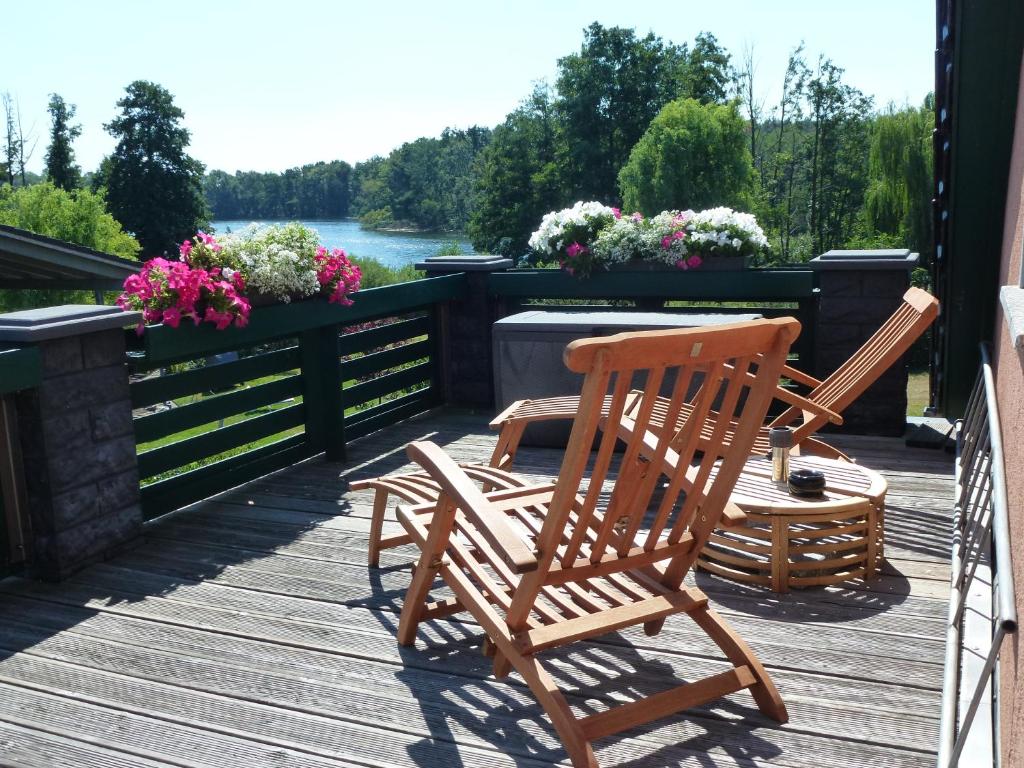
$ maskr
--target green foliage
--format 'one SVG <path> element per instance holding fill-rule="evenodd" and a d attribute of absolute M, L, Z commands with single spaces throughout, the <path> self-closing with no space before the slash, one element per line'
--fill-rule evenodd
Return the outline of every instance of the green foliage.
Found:
<path fill-rule="evenodd" d="M 468 231 L 476 248 L 515 257 L 525 253 L 527 240 L 545 213 L 569 206 L 577 200 L 593 200 L 616 204 L 617 176 L 633 149 L 661 109 L 675 98 L 692 97 L 704 102 L 724 101 L 731 80 L 730 57 L 709 32 L 698 35 L 693 49 L 664 41 L 652 33 L 638 38 L 635 30 L 592 23 L 585 31 L 580 51 L 561 58 L 555 94 L 542 85 L 495 130 L 493 141 L 477 162 L 475 206 L 469 218 Z"/>
<path fill-rule="evenodd" d="M 387 157 L 375 156 L 354 166 L 351 176 L 351 187 L 352 213 L 359 216 L 374 210 L 379 210 L 389 207 L 390 194 L 388 183 L 390 166 Z"/>
<path fill-rule="evenodd" d="M 832 248 L 844 247 L 863 231 L 862 214 L 865 191 L 869 133 L 872 119 L 870 98 L 843 81 L 843 71 L 822 56 L 813 70 L 806 63 L 802 44 L 791 53 L 783 79 L 780 102 L 768 112 L 769 118 L 756 126 L 754 166 L 759 187 L 756 191 L 754 209 L 772 238 L 773 263 L 798 263 Z M 752 68 L 748 68 L 743 90 L 748 114 L 761 114 L 761 107 L 750 103 Z"/>
<path fill-rule="evenodd" d="M 108 212 L 102 197 L 87 190 L 64 191 L 47 182 L 14 189 L 7 184 L 0 185 L 0 224 L 16 227 L 125 258 L 135 258 L 139 251 L 139 245 L 132 236 L 124 232 L 119 224 Z M 4 311 L 69 303 L 93 303 L 92 291 L 15 290 L 0 290 L 0 311 Z"/>
<path fill-rule="evenodd" d="M 370 210 L 358 217 L 361 227 L 372 230 L 383 229 L 392 226 L 394 222 L 394 217 L 390 207 L 385 206 L 384 208 Z"/>
<path fill-rule="evenodd" d="M 619 174 L 619 185 L 626 211 L 638 210 L 649 216 L 663 210 L 692 208 L 696 210 L 721 205 L 740 208 L 749 207 L 752 169 L 744 122 L 736 105 L 702 104 L 694 99 L 680 99 L 665 106 L 630 153 L 629 159 Z"/>
<path fill-rule="evenodd" d="M 118 142 L 103 176 L 108 191 L 107 198 L 112 213 L 139 241 L 146 257 L 173 251 L 178 243 L 207 227 L 209 214 L 202 188 L 204 165 L 184 152 L 190 141 L 190 132 L 179 124 L 185 115 L 174 103 L 171 93 L 155 83 L 139 80 L 127 85 L 125 96 L 116 105 L 122 110 L 105 128 Z"/>
<path fill-rule="evenodd" d="M 680 73 L 680 94 L 697 100 L 705 104 L 726 102 L 729 88 L 734 76 L 730 62 L 731 55 L 719 45 L 714 35 L 703 31 L 696 36 L 693 49 L 689 51 L 686 62 Z"/>
<path fill-rule="evenodd" d="M 219 220 L 256 219 L 303 219 L 342 218 L 349 215 L 351 165 L 342 161 L 315 163 L 287 170 L 283 173 L 237 172 L 233 175 L 217 169 L 208 173 L 204 181 L 204 191 L 213 216 Z"/>
<path fill-rule="evenodd" d="M 73 141 L 81 135 L 81 125 L 71 125 L 70 121 L 75 117 L 76 106 L 68 103 L 58 94 L 50 94 L 48 109 L 51 119 L 50 143 L 45 156 L 46 176 L 55 186 L 67 190 L 75 189 L 81 185 L 81 169 L 74 162 Z"/>
<path fill-rule="evenodd" d="M 415 269 L 413 265 L 407 264 L 397 268 L 390 267 L 375 259 L 367 257 L 363 258 L 350 255 L 350 260 L 359 266 L 362 274 L 361 279 L 361 289 L 367 289 L 420 279 L 424 277 L 424 273 Z"/>
<path fill-rule="evenodd" d="M 439 256 L 456 256 L 463 255 L 464 250 L 461 244 L 456 241 L 447 241 L 439 248 L 436 255 Z"/>
<path fill-rule="evenodd" d="M 872 127 L 868 167 L 868 183 L 865 198 L 865 213 L 868 226 L 878 232 L 896 236 L 897 245 L 925 254 L 930 246 L 931 228 L 931 200 L 932 170 L 931 135 L 934 123 L 933 110 L 926 105 L 919 108 L 890 109 L 875 120 Z"/>
<path fill-rule="evenodd" d="M 491 139 L 491 130 L 475 126 L 465 130 L 446 129 L 439 138 L 421 138 L 397 148 L 387 158 L 375 157 L 353 168 L 352 189 L 353 211 L 367 227 L 376 227 L 392 225 L 429 231 L 464 231 L 474 202 L 473 170 L 476 159 Z M 385 221 L 379 211 L 390 210 L 390 220 Z"/>
<path fill-rule="evenodd" d="M 686 48 L 664 42 L 652 33 L 638 39 L 634 30 L 618 27 L 606 28 L 595 22 L 585 29 L 581 51 L 559 59 L 557 112 L 559 132 L 559 172 L 568 198 L 615 203 L 616 174 L 627 159 L 632 148 L 664 105 L 681 94 L 682 74 L 687 62 Z"/>
<path fill-rule="evenodd" d="M 842 82 L 843 70 L 821 56 L 816 72 L 807 84 L 812 136 L 809 170 L 810 196 L 808 228 L 810 232 L 812 253 L 816 255 L 843 245 L 854 231 L 858 213 L 863 203 L 865 186 L 864 162 L 867 155 L 871 100 L 856 89 Z"/>
<path fill-rule="evenodd" d="M 7 185 L 0 186 L 0 223 L 28 230 L 46 236 L 81 245 L 124 258 L 136 258 L 140 249 L 138 242 L 124 230 L 109 212 L 102 196 L 86 190 L 64 191 L 47 182 L 15 189 Z"/>
<path fill-rule="evenodd" d="M 544 214 L 560 207 L 562 199 L 556 153 L 556 120 L 551 94 L 546 88 L 538 86 L 530 96 L 495 129 L 490 145 L 482 152 L 477 165 L 475 206 L 470 216 L 467 229 L 476 250 L 516 257 L 526 252 L 529 235 L 536 228 Z"/>

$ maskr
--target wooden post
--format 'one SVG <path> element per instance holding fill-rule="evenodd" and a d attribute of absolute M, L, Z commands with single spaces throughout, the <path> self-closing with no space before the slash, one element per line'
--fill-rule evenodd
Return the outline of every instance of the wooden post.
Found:
<path fill-rule="evenodd" d="M 510 259 L 489 255 L 466 255 L 431 257 L 415 266 L 419 269 L 424 269 L 432 276 L 461 272 L 467 273 L 468 290 L 464 298 L 451 301 L 445 311 L 444 324 L 435 326 L 445 334 L 440 338 L 445 379 L 443 389 L 446 402 L 463 407 L 493 408 L 494 398 L 491 329 L 498 316 L 496 299 L 488 291 L 488 275 L 492 272 L 506 270 L 513 265 Z"/>
<path fill-rule="evenodd" d="M 345 447 L 340 360 L 338 353 L 338 329 L 336 325 L 328 325 L 301 332 L 299 337 L 300 357 L 302 369 L 305 416 L 305 428 L 307 439 L 316 451 L 324 450 L 327 460 L 335 461 L 343 460 L 345 456 Z"/>

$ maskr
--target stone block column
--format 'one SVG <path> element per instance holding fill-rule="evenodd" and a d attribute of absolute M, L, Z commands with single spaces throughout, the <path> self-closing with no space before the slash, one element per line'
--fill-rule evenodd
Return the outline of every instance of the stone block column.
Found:
<path fill-rule="evenodd" d="M 814 342 L 815 375 L 821 379 L 833 372 L 855 352 L 899 306 L 901 298 L 910 285 L 910 274 L 918 262 L 918 254 L 905 250 L 832 250 L 812 260 L 809 265 L 817 272 L 819 293 L 818 321 Z M 888 369 L 859 399 L 843 412 L 844 424 L 839 430 L 854 433 L 902 437 L 906 429 L 907 387 L 908 375 L 905 361 L 901 360 Z"/>
<path fill-rule="evenodd" d="M 454 405 L 475 408 L 493 408 L 492 324 L 498 319 L 498 306 L 488 292 L 487 275 L 492 272 L 508 270 L 512 265 L 511 259 L 490 255 L 433 256 L 415 265 L 418 269 L 424 269 L 430 276 L 466 272 L 468 282 L 466 299 L 453 301 L 449 305 L 442 332 L 444 383 L 447 402 Z"/>
<path fill-rule="evenodd" d="M 0 343 L 39 347 L 43 377 L 38 387 L 17 393 L 15 400 L 31 529 L 28 555 L 31 575 L 47 580 L 60 580 L 87 564 L 103 558 L 140 534 L 142 526 L 139 485 L 123 327 L 137 323 L 140 316 L 114 307 L 69 305 L 0 315 Z"/>

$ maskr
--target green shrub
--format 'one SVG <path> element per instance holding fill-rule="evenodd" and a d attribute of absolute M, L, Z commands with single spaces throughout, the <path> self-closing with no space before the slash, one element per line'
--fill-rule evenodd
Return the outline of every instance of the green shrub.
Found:
<path fill-rule="evenodd" d="M 393 215 L 390 206 L 369 211 L 359 217 L 360 226 L 365 229 L 379 229 L 393 225 Z"/>
<path fill-rule="evenodd" d="M 350 256 L 351 260 L 358 265 L 362 273 L 361 284 L 361 289 L 372 288 L 420 279 L 424 277 L 424 273 L 415 269 L 413 265 L 409 264 L 396 268 L 388 266 L 373 258 L 365 257 Z"/>

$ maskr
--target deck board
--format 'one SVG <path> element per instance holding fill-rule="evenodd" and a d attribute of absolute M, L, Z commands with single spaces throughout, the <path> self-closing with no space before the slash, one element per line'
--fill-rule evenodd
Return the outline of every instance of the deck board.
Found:
<path fill-rule="evenodd" d="M 353 442 L 343 464 L 315 459 L 208 500 L 151 525 L 137 547 L 56 585 L 9 579 L 0 583 L 0 764 L 19 766 L 310 766 L 466 766 L 543 766 L 568 764 L 549 725 L 517 676 L 495 682 L 479 649 L 481 631 L 466 615 L 427 624 L 415 649 L 401 649 L 393 639 L 412 554 L 409 548 L 384 551 L 380 570 L 364 566 L 372 493 L 346 491 L 346 481 L 405 468 L 404 446 L 412 439 L 433 439 L 459 460 L 483 460 L 494 443 L 483 415 L 441 410 Z M 745 692 L 598 743 L 602 765 L 657 766 L 923 767 L 935 764 L 946 608 L 952 469 L 950 457 L 889 439 L 842 437 L 834 442 L 867 466 L 881 470 L 888 480 L 886 566 L 883 578 L 869 585 L 854 583 L 777 595 L 701 573 L 692 577 L 768 666 L 790 710 L 790 723 L 780 727 L 760 715 Z M 582 712 L 665 686 L 666 677 L 697 678 L 726 668 L 715 647 L 683 617 L 676 617 L 655 639 L 630 629 L 550 653 L 552 673 L 571 689 L 570 703 Z M 523 447 L 517 463 L 522 474 L 543 478 L 557 473 L 558 452 Z"/>

